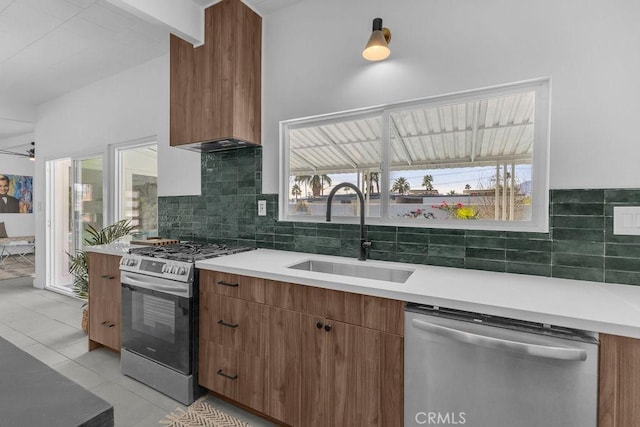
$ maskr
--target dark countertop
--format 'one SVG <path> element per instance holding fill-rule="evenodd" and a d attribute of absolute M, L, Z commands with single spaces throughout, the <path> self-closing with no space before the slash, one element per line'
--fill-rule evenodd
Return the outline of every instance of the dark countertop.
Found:
<path fill-rule="evenodd" d="M 0 410 L 0 426 L 59 427 L 114 427 L 114 417 L 113 406 L 4 339 L 0 337 Z"/>

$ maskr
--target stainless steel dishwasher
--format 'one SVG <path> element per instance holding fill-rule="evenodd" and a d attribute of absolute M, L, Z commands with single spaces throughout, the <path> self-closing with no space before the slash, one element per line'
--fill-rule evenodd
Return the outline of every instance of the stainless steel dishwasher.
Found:
<path fill-rule="evenodd" d="M 407 304 L 405 322 L 405 426 L 462 425 L 473 427 L 597 427 L 597 413 L 598 334 L 594 333 L 473 313 L 415 304 Z"/>

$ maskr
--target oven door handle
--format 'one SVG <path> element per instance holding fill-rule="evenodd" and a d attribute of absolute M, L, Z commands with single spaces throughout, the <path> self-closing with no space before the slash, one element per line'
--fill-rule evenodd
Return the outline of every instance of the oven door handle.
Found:
<path fill-rule="evenodd" d="M 189 297 L 190 289 L 183 285 L 179 286 L 173 285 L 169 283 L 165 284 L 159 283 L 161 281 L 168 282 L 170 281 L 156 278 L 152 279 L 153 281 L 139 277 L 135 277 L 129 273 L 121 272 L 121 278 L 122 286 L 131 289 L 131 287 L 138 288 L 167 293 L 180 296 Z"/>

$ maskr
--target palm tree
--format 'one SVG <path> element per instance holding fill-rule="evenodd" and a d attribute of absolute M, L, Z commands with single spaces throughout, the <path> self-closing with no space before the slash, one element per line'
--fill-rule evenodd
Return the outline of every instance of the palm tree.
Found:
<path fill-rule="evenodd" d="M 376 188 L 376 192 L 378 193 L 380 192 L 379 185 L 379 172 L 371 172 L 370 174 L 369 172 L 369 177 L 370 193 L 373 193 L 373 184 L 375 183 Z"/>
<path fill-rule="evenodd" d="M 423 177 L 422 186 L 428 191 L 432 191 L 433 189 L 433 176 L 429 174 Z"/>
<path fill-rule="evenodd" d="M 465 190 L 469 190 L 471 189 L 471 185 L 470 184 L 466 184 L 464 188 Z"/>
<path fill-rule="evenodd" d="M 395 191 L 403 195 L 408 192 L 410 188 L 410 184 L 409 183 L 404 177 L 398 177 L 394 182 L 393 186 L 391 187 L 391 191 Z"/>
<path fill-rule="evenodd" d="M 320 175 L 321 180 L 320 189 L 320 195 L 321 193 L 323 196 L 324 187 L 325 182 L 326 184 L 329 188 L 332 184 L 332 179 L 327 175 Z"/>
<path fill-rule="evenodd" d="M 296 177 L 295 180 L 298 182 L 302 182 L 311 186 L 312 190 L 313 196 L 316 197 L 323 194 L 324 186 L 325 182 L 330 187 L 332 183 L 332 179 L 327 175 L 301 175 Z"/>
<path fill-rule="evenodd" d="M 123 237 L 131 234 L 135 227 L 131 223 L 130 219 L 124 219 L 99 230 L 88 224 L 86 230 L 88 236 L 83 241 L 83 247 L 106 244 L 111 243 Z M 67 253 L 70 260 L 69 271 L 73 278 L 73 286 L 72 290 L 77 297 L 84 299 L 88 299 L 89 286 L 88 267 L 88 256 L 86 250 L 77 250 L 75 254 Z"/>
<path fill-rule="evenodd" d="M 293 185 L 291 191 L 292 196 L 296 197 L 295 198 L 296 203 L 298 199 L 302 192 L 299 185 L 297 183 Z"/>
<path fill-rule="evenodd" d="M 452 190 L 449 191 L 448 195 L 456 195 L 456 191 L 452 189 Z"/>
<path fill-rule="evenodd" d="M 305 197 L 308 197 L 308 184 L 310 176 L 308 175 L 300 175 L 294 177 L 294 182 L 304 184 L 305 188 L 304 193 Z"/>

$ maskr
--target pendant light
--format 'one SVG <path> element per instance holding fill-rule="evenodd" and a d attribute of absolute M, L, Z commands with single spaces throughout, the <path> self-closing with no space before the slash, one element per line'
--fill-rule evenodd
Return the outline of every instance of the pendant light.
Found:
<path fill-rule="evenodd" d="M 389 29 L 382 27 L 382 18 L 376 18 L 373 20 L 372 33 L 366 46 L 362 53 L 362 56 L 369 61 L 378 61 L 386 59 L 390 55 L 390 51 L 388 44 L 391 38 L 391 33 Z"/>

